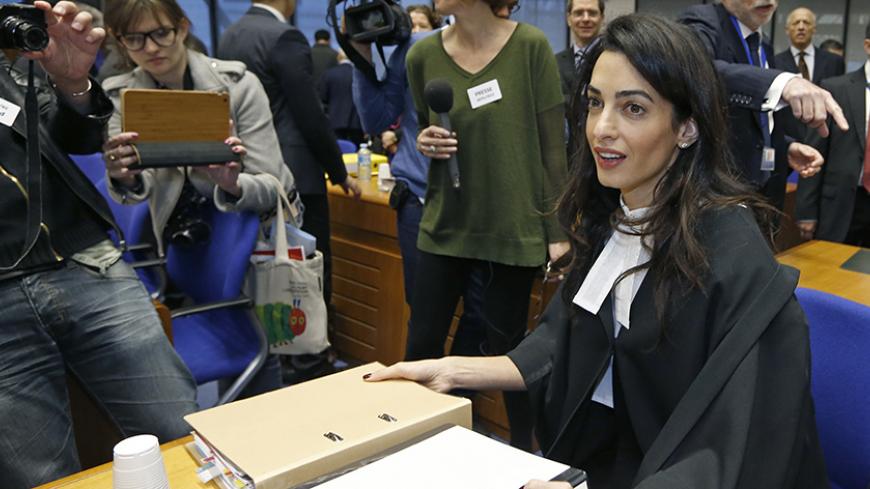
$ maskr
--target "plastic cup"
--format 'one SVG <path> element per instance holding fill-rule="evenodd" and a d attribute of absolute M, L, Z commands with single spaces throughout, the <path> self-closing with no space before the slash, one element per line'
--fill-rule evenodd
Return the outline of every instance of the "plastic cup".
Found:
<path fill-rule="evenodd" d="M 168 481 L 162 455 L 157 437 L 150 435 L 137 435 L 121 441 L 114 448 L 113 477 L 113 489 L 168 489 Z"/>
<path fill-rule="evenodd" d="M 378 167 L 378 186 L 379 190 L 383 192 L 387 192 L 391 191 L 396 181 L 391 177 L 390 165 L 387 163 L 381 163 Z"/>

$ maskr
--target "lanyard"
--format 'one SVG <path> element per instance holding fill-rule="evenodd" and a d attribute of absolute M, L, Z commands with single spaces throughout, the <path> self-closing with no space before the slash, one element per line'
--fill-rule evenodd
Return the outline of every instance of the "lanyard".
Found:
<path fill-rule="evenodd" d="M 753 61 L 748 44 L 742 33 L 738 21 L 734 16 L 729 16 L 735 28 L 744 48 L 749 64 L 753 66 Z M 767 66 L 767 60 L 761 37 L 759 39 L 759 46 L 760 56 L 759 56 L 761 67 L 764 68 Z"/>

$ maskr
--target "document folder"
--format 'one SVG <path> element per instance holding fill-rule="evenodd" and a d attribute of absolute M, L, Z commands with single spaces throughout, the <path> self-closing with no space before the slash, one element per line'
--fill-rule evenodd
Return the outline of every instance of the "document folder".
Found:
<path fill-rule="evenodd" d="M 195 430 L 194 434 L 245 480 L 258 489 L 287 489 L 317 478 L 446 424 L 471 427 L 471 402 L 467 399 L 437 393 L 411 381 L 364 382 L 362 375 L 384 367 L 376 362 L 332 375 L 189 415 L 184 418 Z"/>

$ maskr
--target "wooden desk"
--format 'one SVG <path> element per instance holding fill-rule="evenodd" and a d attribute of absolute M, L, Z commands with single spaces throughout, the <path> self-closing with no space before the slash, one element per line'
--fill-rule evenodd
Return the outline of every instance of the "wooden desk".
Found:
<path fill-rule="evenodd" d="M 814 240 L 804 243 L 777 255 L 777 258 L 781 263 L 795 267 L 801 271 L 799 286 L 818 290 L 840 296 L 853 301 L 870 306 L 870 275 L 847 270 L 840 268 L 842 264 L 858 251 L 859 247 L 830 242 Z"/>
<path fill-rule="evenodd" d="M 188 436 L 165 444 L 161 446 L 169 484 L 171 489 L 218 489 L 214 483 L 202 484 L 196 474 L 197 464 L 187 451 L 184 445 L 192 441 L 192 437 Z M 35 488 L 37 489 L 112 489 L 112 464 L 108 463 Z"/>

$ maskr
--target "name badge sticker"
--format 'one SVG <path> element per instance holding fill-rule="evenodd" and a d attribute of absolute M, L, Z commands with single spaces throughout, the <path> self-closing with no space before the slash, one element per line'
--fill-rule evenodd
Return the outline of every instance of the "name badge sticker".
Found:
<path fill-rule="evenodd" d="M 21 107 L 7 100 L 0 98 L 0 123 L 8 127 L 11 127 L 16 119 L 21 109 Z"/>
<path fill-rule="evenodd" d="M 502 99 L 502 94 L 497 79 L 493 79 L 480 85 L 471 88 L 467 90 L 470 103 L 472 109 L 475 109 Z"/>
<path fill-rule="evenodd" d="M 762 155 L 761 164 L 761 171 L 773 171 L 775 167 L 775 149 L 771 147 L 764 147 Z"/>

